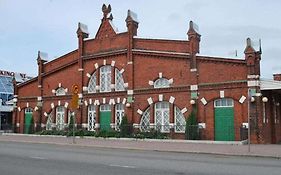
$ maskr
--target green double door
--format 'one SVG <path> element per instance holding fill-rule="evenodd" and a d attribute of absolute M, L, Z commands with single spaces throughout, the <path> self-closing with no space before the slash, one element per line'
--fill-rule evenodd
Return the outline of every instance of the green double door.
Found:
<path fill-rule="evenodd" d="M 234 127 L 234 108 L 232 107 L 218 107 L 216 108 L 215 109 L 215 140 L 218 141 L 233 141 L 235 140 Z"/>
<path fill-rule="evenodd" d="M 111 120 L 111 109 L 109 105 L 101 105 L 100 110 L 100 129 L 103 130 L 108 131 L 112 128 L 110 126 Z"/>
<path fill-rule="evenodd" d="M 32 127 L 31 129 L 33 121 L 32 114 L 32 112 L 27 112 L 25 113 L 24 128 L 24 134 L 30 134 L 32 131 Z"/>

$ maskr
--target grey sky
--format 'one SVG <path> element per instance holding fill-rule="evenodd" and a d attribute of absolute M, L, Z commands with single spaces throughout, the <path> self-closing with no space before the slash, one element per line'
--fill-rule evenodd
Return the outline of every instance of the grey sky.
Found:
<path fill-rule="evenodd" d="M 201 35 L 201 55 L 233 57 L 236 49 L 238 52 L 238 57 L 244 57 L 245 40 L 248 36 L 257 41 L 261 37 L 263 47 L 262 64 L 262 76 L 268 78 L 272 78 L 272 73 L 281 73 L 281 19 L 281 1 L 273 0 L 236 0 L 234 1 L 226 0 L 137 0 L 36 0 L 0 0 L 0 69 L 19 72 L 23 72 L 35 76 L 37 72 L 36 58 L 38 49 L 49 54 L 49 61 L 77 48 L 77 40 L 76 35 L 77 23 L 80 22 L 87 24 L 90 32 L 90 37 L 94 37 L 100 23 L 102 16 L 101 7 L 103 3 L 112 5 L 113 21 L 119 31 L 126 31 L 125 21 L 127 10 L 130 9 L 137 13 L 140 22 L 138 32 L 139 37 L 178 39 L 187 39 L 186 34 L 189 20 L 192 20 L 199 25 L 199 31 Z"/>

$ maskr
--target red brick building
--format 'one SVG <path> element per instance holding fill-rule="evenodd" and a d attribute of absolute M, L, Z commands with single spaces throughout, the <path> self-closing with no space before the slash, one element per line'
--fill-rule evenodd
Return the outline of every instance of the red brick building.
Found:
<path fill-rule="evenodd" d="M 13 121 L 16 126 L 16 132 L 27 133 L 30 121 L 34 119 L 34 126 L 46 129 L 55 129 L 62 130 L 68 125 L 71 108 L 72 86 L 77 84 L 79 92 L 79 108 L 76 112 L 77 124 L 88 130 L 118 129 L 122 116 L 126 115 L 136 130 L 147 131 L 151 128 L 155 128 L 161 132 L 167 133 L 173 138 L 184 138 L 185 122 L 191 112 L 196 112 L 196 118 L 200 127 L 201 139 L 214 140 L 241 140 L 242 134 L 241 128 L 248 126 L 248 113 L 250 117 L 251 138 L 254 143 L 275 143 L 281 141 L 280 93 L 281 83 L 277 81 L 261 81 L 260 76 L 260 70 L 261 50 L 257 51 L 251 46 L 251 40 L 247 38 L 247 44 L 245 50 L 245 57 L 240 59 L 233 59 L 199 55 L 201 35 L 197 31 L 195 24 L 191 21 L 187 33 L 188 40 L 175 40 L 149 39 L 137 37 L 138 25 L 136 14 L 129 10 L 126 20 L 127 31 L 119 33 L 114 27 L 112 21 L 111 7 L 103 5 L 103 17 L 99 28 L 94 39 L 88 39 L 89 34 L 86 26 L 79 23 L 77 33 L 79 48 L 52 61 L 47 61 L 43 53 L 39 52 L 37 60 L 38 68 L 38 76 L 30 81 L 20 84 L 15 88 L 16 104 Z M 280 80 L 280 75 L 276 75 L 276 80 Z"/>

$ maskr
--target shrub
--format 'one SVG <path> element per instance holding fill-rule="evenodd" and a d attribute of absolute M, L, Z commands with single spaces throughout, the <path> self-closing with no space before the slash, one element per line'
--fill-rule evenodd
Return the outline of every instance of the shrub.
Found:
<path fill-rule="evenodd" d="M 132 124 L 129 124 L 128 120 L 126 116 L 123 116 L 120 126 L 120 136 L 123 137 L 130 137 L 132 133 Z"/>
<path fill-rule="evenodd" d="M 187 140 L 195 140 L 199 139 L 198 124 L 196 118 L 196 114 L 194 110 L 193 109 L 186 121 L 186 123 L 185 136 Z"/>

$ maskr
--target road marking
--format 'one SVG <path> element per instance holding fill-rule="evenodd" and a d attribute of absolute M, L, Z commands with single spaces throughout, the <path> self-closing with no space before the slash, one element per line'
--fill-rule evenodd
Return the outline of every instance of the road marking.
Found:
<path fill-rule="evenodd" d="M 28 158 L 41 160 L 46 160 L 46 158 L 42 157 L 41 157 L 32 156 Z"/>
<path fill-rule="evenodd" d="M 108 166 L 115 167 L 120 167 L 125 168 L 129 168 L 133 169 L 137 167 L 133 166 L 129 166 L 123 165 L 111 164 Z"/>

